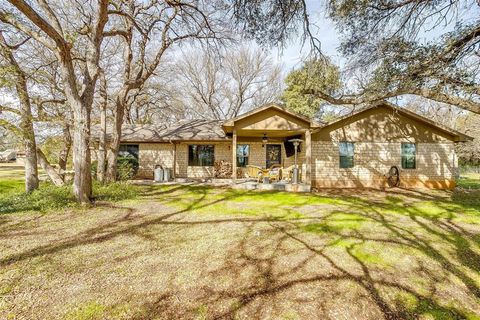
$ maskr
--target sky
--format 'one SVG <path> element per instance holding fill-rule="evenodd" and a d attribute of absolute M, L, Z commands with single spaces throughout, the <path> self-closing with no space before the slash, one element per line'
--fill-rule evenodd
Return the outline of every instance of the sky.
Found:
<path fill-rule="evenodd" d="M 312 32 L 321 42 L 321 51 L 331 59 L 333 63 L 341 67 L 345 64 L 346 60 L 340 53 L 338 49 L 341 41 L 341 35 L 336 29 L 334 24 L 327 16 L 325 7 L 323 1 L 313 0 L 306 1 L 308 11 L 310 16 L 310 22 L 315 25 L 311 27 Z M 302 50 L 302 43 L 300 35 L 296 41 L 292 41 L 283 49 L 272 49 L 272 56 L 276 61 L 284 66 L 284 70 L 288 72 L 293 69 L 300 67 L 302 59 L 308 54 L 309 49 L 308 44 Z M 457 18 L 461 18 L 465 23 L 469 23 L 479 19 L 480 15 L 480 6 L 474 4 L 468 8 L 460 6 L 458 11 L 452 11 L 452 19 L 449 24 L 445 26 L 441 25 L 432 30 L 427 26 L 422 34 L 420 34 L 420 39 L 424 41 L 429 41 L 434 39 L 449 31 L 454 30 L 455 24 L 451 22 L 455 20 L 454 15 L 458 15 Z M 469 1 L 462 4 L 471 3 L 473 1 Z"/>
<path fill-rule="evenodd" d="M 310 20 L 313 24 L 311 28 L 312 33 L 321 41 L 321 51 L 331 58 L 333 63 L 338 65 L 342 65 L 344 61 L 341 55 L 337 50 L 340 44 L 340 35 L 337 31 L 332 21 L 326 16 L 325 9 L 320 3 L 322 1 L 307 1 L 307 6 L 310 16 Z M 275 48 L 277 49 L 272 50 L 272 55 L 276 62 L 282 64 L 287 72 L 300 66 L 303 58 L 308 54 L 309 50 L 308 42 L 302 48 L 302 40 L 300 36 L 296 40 L 292 40 L 284 49 Z"/>

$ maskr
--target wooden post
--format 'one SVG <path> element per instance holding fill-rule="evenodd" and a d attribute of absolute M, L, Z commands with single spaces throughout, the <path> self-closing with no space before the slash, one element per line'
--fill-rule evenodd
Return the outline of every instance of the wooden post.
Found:
<path fill-rule="evenodd" d="M 312 153 L 311 138 L 311 133 L 309 129 L 305 132 L 305 163 L 306 161 L 305 183 L 309 185 L 311 184 L 311 179 L 312 161 L 311 157 Z"/>
<path fill-rule="evenodd" d="M 172 175 L 174 180 L 175 180 L 177 172 L 177 152 L 176 148 L 177 146 L 175 142 L 173 142 L 173 167 L 172 169 L 173 173 Z"/>
<path fill-rule="evenodd" d="M 232 139 L 232 179 L 234 184 L 237 178 L 237 163 L 236 159 L 237 145 L 237 136 L 236 129 L 233 130 Z"/>

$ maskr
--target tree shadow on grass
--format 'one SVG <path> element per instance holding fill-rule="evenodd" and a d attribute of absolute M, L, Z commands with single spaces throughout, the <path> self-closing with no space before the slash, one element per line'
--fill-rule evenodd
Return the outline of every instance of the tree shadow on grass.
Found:
<path fill-rule="evenodd" d="M 344 297 L 351 294 L 369 306 L 363 313 L 364 318 L 406 319 L 428 314 L 434 318 L 465 318 L 470 312 L 442 302 L 434 283 L 425 288 L 417 288 L 399 277 L 398 270 L 383 269 L 358 252 L 359 248 L 371 244 L 400 247 L 420 266 L 413 271 L 420 277 L 427 275 L 429 279 L 441 281 L 453 276 L 461 281 L 471 296 L 478 302 L 479 288 L 470 274 L 479 271 L 478 254 L 470 247 L 479 244 L 472 241 L 474 234 L 447 218 L 428 215 L 412 206 L 406 206 L 401 199 L 393 198 L 375 202 L 355 197 L 343 198 L 343 203 L 334 202 L 329 209 L 314 216 L 294 215 L 298 207 L 285 207 L 283 202 L 271 203 L 269 211 L 282 210 L 284 216 L 270 216 L 268 212 L 254 216 L 244 216 L 240 206 L 237 215 L 204 218 L 185 215 L 192 212 L 252 195 L 252 199 L 271 194 L 215 190 L 211 188 L 175 186 L 171 188 L 151 189 L 144 195 L 165 204 L 185 193 L 181 207 L 164 214 L 136 216 L 136 209 L 128 207 L 112 207 L 126 212 L 116 219 L 54 243 L 33 248 L 1 259 L 0 268 L 23 260 L 51 254 L 92 243 L 102 243 L 123 235 L 144 235 L 144 241 L 155 241 L 155 237 L 144 232 L 148 227 L 159 225 L 175 225 L 187 228 L 202 225 L 214 225 L 228 223 L 238 223 L 244 235 L 234 245 L 225 249 L 224 259 L 219 267 L 202 275 L 206 278 L 193 291 L 189 302 L 177 299 L 178 289 L 171 283 L 149 301 L 140 306 L 141 311 L 131 318 L 162 317 L 191 318 L 195 313 L 214 318 L 234 318 L 241 314 L 259 318 L 285 311 L 285 304 L 290 302 L 294 311 L 302 313 L 302 308 L 314 305 L 318 316 L 328 318 L 334 302 L 356 311 L 355 303 Z M 391 297 L 388 292 L 406 295 L 413 300 L 412 306 Z M 427 260 L 442 266 L 442 275 L 423 261 Z M 300 194 L 296 206 L 312 201 Z M 368 222 L 375 230 L 362 228 Z M 439 242 L 449 250 L 438 250 Z M 456 253 L 453 258 L 447 254 L 450 249 Z M 412 252 L 422 253 L 421 260 Z M 303 316 L 313 316 L 307 310 Z"/>

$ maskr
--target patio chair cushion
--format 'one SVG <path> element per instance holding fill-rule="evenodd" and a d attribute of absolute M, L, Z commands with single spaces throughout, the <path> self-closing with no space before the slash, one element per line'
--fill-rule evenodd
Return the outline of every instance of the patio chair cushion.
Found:
<path fill-rule="evenodd" d="M 251 165 L 247 165 L 246 167 L 246 171 L 245 173 L 248 179 L 249 178 L 255 179 L 258 181 L 260 181 L 263 175 L 263 171 L 261 167 Z"/>

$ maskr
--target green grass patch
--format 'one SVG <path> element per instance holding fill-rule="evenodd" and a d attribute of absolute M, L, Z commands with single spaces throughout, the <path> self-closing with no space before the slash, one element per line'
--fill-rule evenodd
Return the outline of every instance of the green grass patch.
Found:
<path fill-rule="evenodd" d="M 7 167 L 0 167 L 0 179 L 24 179 L 24 171 L 23 167 L 15 167 L 11 168 Z"/>
<path fill-rule="evenodd" d="M 92 301 L 75 309 L 67 314 L 64 318 L 66 320 L 88 320 L 103 319 L 104 314 L 106 307 L 99 303 L 94 301 Z"/>
<path fill-rule="evenodd" d="M 307 232 L 320 234 L 325 233 L 339 232 L 345 230 L 347 231 L 360 229 L 364 223 L 368 223 L 367 219 L 359 215 L 351 213 L 334 212 L 325 217 L 322 217 L 320 222 L 302 224 L 301 229 Z"/>
<path fill-rule="evenodd" d="M 8 193 L 21 192 L 23 191 L 25 187 L 25 183 L 23 180 L 15 179 L 3 179 L 1 180 L 0 181 L 0 195 L 3 195 Z"/>
<path fill-rule="evenodd" d="M 175 208 L 180 211 L 190 212 L 197 214 L 218 214 L 222 215 L 235 214 L 268 217 L 282 219 L 296 219 L 304 217 L 304 214 L 300 211 L 307 206 L 338 205 L 346 205 L 350 203 L 338 198 L 321 196 L 312 194 L 289 193 L 285 192 L 259 191 L 255 191 L 215 188 L 207 186 L 154 186 L 149 189 L 149 191 L 144 194 L 147 199 L 153 196 L 158 196 L 158 201 L 163 204 Z"/>
<path fill-rule="evenodd" d="M 469 189 L 480 189 L 480 173 L 466 173 L 461 175 L 461 176 L 457 181 L 457 186 L 462 188 Z"/>
<path fill-rule="evenodd" d="M 34 211 L 45 212 L 58 209 L 73 208 L 79 206 L 73 194 L 72 185 L 67 185 L 58 187 L 46 182 L 41 182 L 39 189 L 29 193 L 25 193 L 18 185 L 16 180 L 3 180 L 2 183 L 10 191 L 5 193 L 0 193 L 0 214 L 30 211 Z M 93 194 L 96 201 L 118 201 L 133 198 L 137 196 L 137 187 L 124 183 L 114 183 L 106 185 L 101 185 L 94 182 L 93 189 Z"/>

